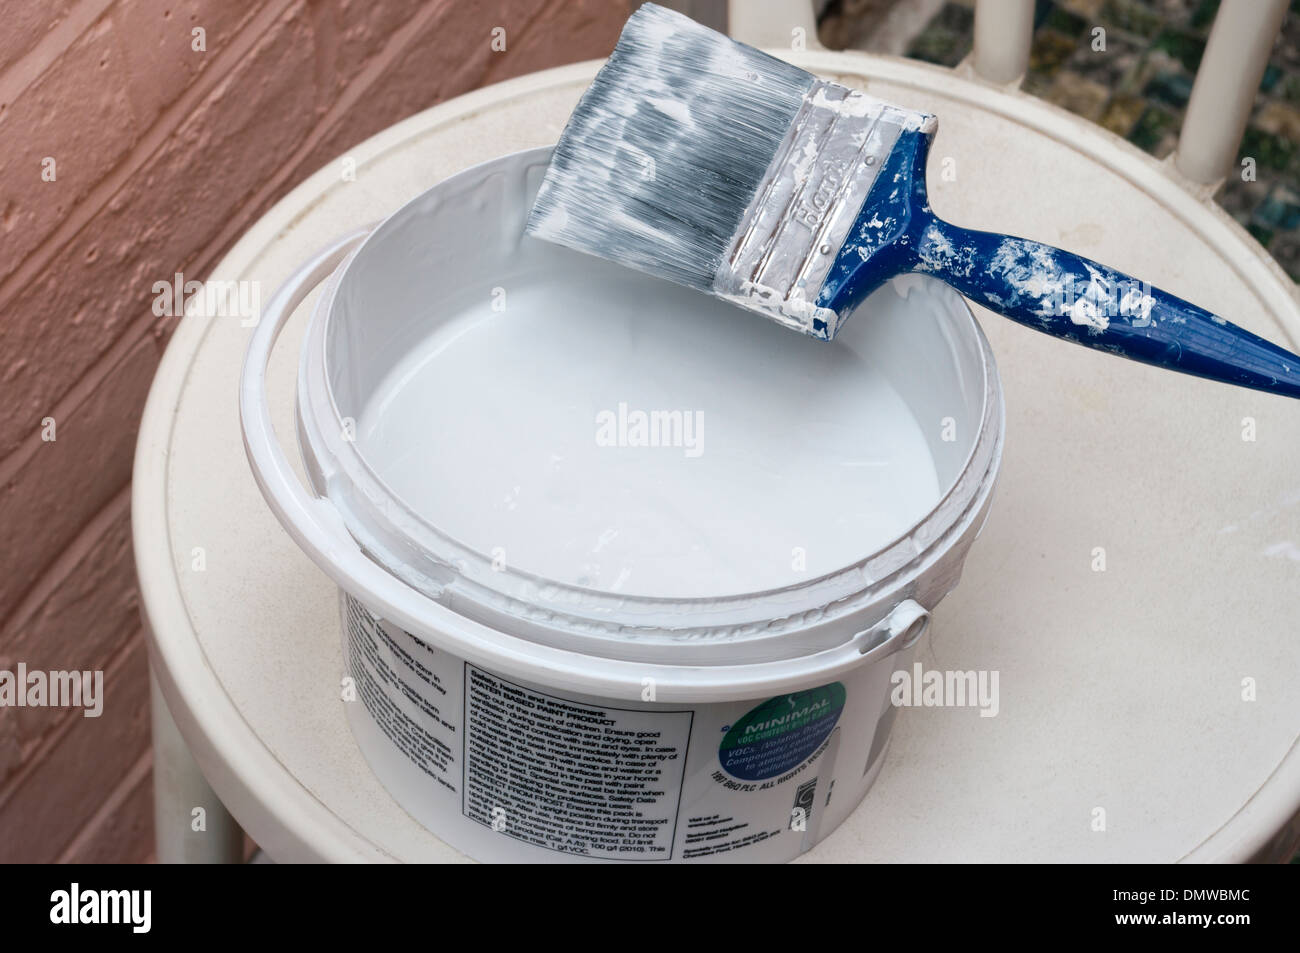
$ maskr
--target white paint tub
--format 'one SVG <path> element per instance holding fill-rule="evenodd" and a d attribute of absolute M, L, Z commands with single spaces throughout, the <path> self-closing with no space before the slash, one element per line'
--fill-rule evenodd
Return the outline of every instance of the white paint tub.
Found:
<path fill-rule="evenodd" d="M 539 148 L 464 170 L 403 207 L 362 240 L 346 237 L 303 266 L 273 298 L 251 341 L 240 392 L 246 447 L 255 477 L 284 528 L 341 587 L 347 717 L 370 766 L 401 805 L 446 842 L 481 860 L 787 861 L 833 830 L 862 799 L 881 768 L 893 720 L 889 676 L 907 665 L 934 606 L 957 584 L 963 560 L 986 515 L 1002 449 L 1003 404 L 992 352 L 960 296 L 930 279 L 900 279 L 875 294 L 829 346 L 711 299 L 524 236 L 523 223 L 550 154 Z M 268 357 L 288 314 L 328 275 L 300 352 L 297 439 L 311 488 L 298 481 L 272 431 L 264 387 Z"/>

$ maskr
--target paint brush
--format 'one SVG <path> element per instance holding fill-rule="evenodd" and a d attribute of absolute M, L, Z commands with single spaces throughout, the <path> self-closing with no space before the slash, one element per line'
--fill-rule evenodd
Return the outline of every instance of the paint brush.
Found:
<path fill-rule="evenodd" d="M 869 294 L 896 274 L 921 273 L 940 278 L 972 301 L 1036 330 L 1146 363 L 1241 386 L 1300 397 L 1300 357 L 1190 303 L 1107 266 L 1043 243 L 951 225 L 934 216 L 926 196 L 925 169 L 936 117 L 881 102 L 795 67 L 648 2 L 630 18 L 612 55 L 585 93 L 562 134 L 528 221 L 528 233 L 725 299 L 825 341 Z"/>

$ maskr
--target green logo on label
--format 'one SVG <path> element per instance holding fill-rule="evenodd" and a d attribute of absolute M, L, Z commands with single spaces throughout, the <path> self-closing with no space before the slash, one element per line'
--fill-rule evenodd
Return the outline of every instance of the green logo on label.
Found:
<path fill-rule="evenodd" d="M 727 773 L 742 780 L 763 780 L 780 775 L 800 764 L 817 750 L 833 729 L 845 704 L 846 694 L 843 684 L 836 682 L 808 690 L 771 698 L 748 712 L 732 726 L 725 736 L 719 749 L 720 762 Z"/>

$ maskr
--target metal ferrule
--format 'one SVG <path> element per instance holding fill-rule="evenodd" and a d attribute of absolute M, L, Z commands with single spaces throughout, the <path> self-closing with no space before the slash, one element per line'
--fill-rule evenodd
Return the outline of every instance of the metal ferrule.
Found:
<path fill-rule="evenodd" d="M 885 160 L 903 128 L 921 128 L 934 117 L 895 107 L 833 82 L 818 81 L 809 88 L 799 112 L 768 170 L 753 202 L 745 212 L 731 248 L 715 278 L 714 292 L 734 303 L 762 313 L 788 327 L 825 339 L 833 337 L 842 316 L 816 303 L 818 294 Z"/>

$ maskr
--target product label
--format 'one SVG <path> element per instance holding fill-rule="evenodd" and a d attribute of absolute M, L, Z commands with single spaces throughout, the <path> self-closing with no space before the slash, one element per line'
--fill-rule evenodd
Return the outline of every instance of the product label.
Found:
<path fill-rule="evenodd" d="M 872 763 L 883 689 L 862 694 L 863 675 L 772 698 L 682 706 L 563 695 L 486 671 L 381 620 L 350 595 L 344 599 L 345 704 L 355 737 L 381 782 L 414 817 L 456 848 L 482 860 L 554 861 L 563 857 L 622 861 L 784 861 L 808 849 L 847 814 L 870 782 L 860 767 Z"/>
<path fill-rule="evenodd" d="M 733 777 L 745 781 L 759 781 L 777 777 L 793 769 L 811 756 L 830 735 L 844 707 L 846 694 L 843 684 L 835 682 L 817 688 L 771 698 L 749 711 L 728 730 L 719 748 L 719 759 L 724 770 Z"/>
<path fill-rule="evenodd" d="M 465 664 L 465 740 L 463 812 L 469 818 L 519 840 L 557 851 L 597 858 L 670 860 L 693 716 L 691 711 L 643 711 L 578 703 L 524 688 Z"/>
<path fill-rule="evenodd" d="M 358 696 L 377 726 L 402 753 L 435 782 L 455 792 L 455 776 L 451 771 L 456 759 L 456 712 L 446 718 L 440 702 L 448 692 L 439 675 L 390 635 L 360 603 L 348 596 L 346 603 L 350 667 Z"/>

